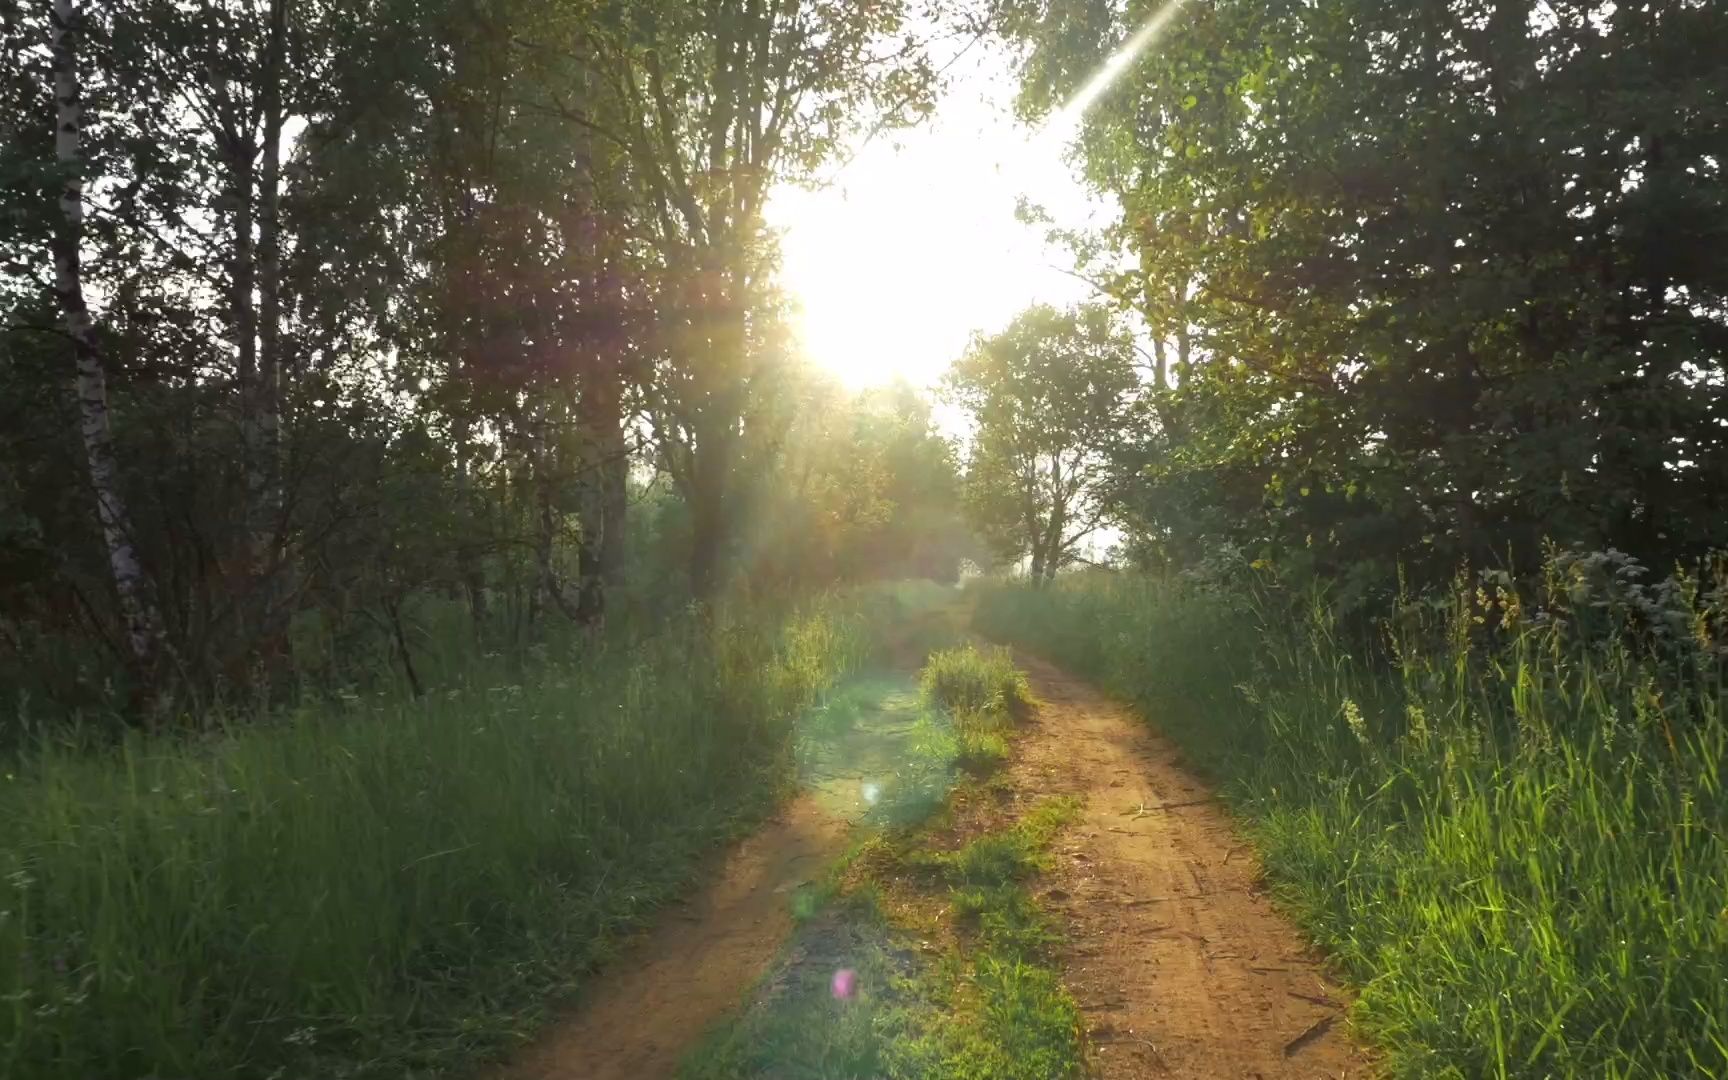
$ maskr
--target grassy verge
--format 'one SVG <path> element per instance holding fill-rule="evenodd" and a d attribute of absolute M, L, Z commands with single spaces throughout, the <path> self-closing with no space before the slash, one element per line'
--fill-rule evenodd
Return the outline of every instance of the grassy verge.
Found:
<path fill-rule="evenodd" d="M 992 586 L 981 598 L 977 619 L 987 634 L 1028 644 L 1133 702 L 1223 786 L 1251 828 L 1284 899 L 1362 988 L 1356 1019 L 1383 1044 L 1392 1072 L 1409 1077 L 1728 1077 L 1728 799 L 1721 776 L 1728 749 L 1719 651 L 1708 636 L 1722 613 L 1693 609 L 1690 646 L 1662 649 L 1627 634 L 1583 634 L 1582 622 L 1605 609 L 1574 572 L 1541 598 L 1542 618 L 1507 589 L 1461 588 L 1456 596 L 1405 611 L 1381 647 L 1349 644 L 1322 603 L 1301 609 L 1130 577 L 1082 577 L 1045 590 Z"/>
<path fill-rule="evenodd" d="M 8 768 L 0 790 L 0 1075 L 25 1079 L 76 1076 L 395 1076 L 446 1071 L 534 1026 L 547 999 L 571 990 L 612 940 L 685 882 L 698 854 L 767 808 L 792 775 L 791 718 L 867 657 L 866 629 L 833 603 L 791 619 L 739 617 L 685 622 L 630 650 L 544 664 L 534 682 L 352 701 L 196 741 L 137 738 L 104 752 L 44 745 Z"/>
<path fill-rule="evenodd" d="M 886 828 L 865 835 L 821 884 L 793 901 L 802 923 L 786 953 L 742 1014 L 711 1035 L 685 1063 L 684 1080 L 729 1080 L 764 1076 L 837 1080 L 1053 1080 L 1082 1075 L 1081 1016 L 1050 961 L 1054 932 L 1029 890 L 1055 833 L 1077 810 L 1065 799 L 1043 803 L 1017 822 L 1001 824 L 990 773 L 1005 758 L 1014 722 L 1031 704 L 1025 679 L 1003 652 L 961 648 L 933 654 L 921 677 L 922 701 L 937 735 L 919 740 L 917 754 L 932 761 L 956 782 L 931 819 L 907 825 L 903 814 L 885 814 Z M 986 741 L 1002 753 L 977 754 Z"/>

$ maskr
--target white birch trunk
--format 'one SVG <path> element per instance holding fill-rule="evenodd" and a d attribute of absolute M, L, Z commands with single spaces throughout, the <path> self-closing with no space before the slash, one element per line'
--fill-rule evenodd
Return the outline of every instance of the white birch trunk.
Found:
<path fill-rule="evenodd" d="M 52 19 L 52 63 L 56 116 L 56 158 L 64 173 L 59 202 L 61 214 L 53 245 L 57 292 L 65 331 L 74 347 L 80 430 L 91 484 L 132 661 L 146 684 L 153 678 L 162 643 L 161 621 L 150 599 L 146 578 L 131 539 L 130 521 L 120 493 L 102 359 L 83 291 L 80 255 L 83 219 L 83 190 L 81 150 L 81 95 L 77 67 L 77 46 L 82 17 L 72 0 L 54 0 Z"/>

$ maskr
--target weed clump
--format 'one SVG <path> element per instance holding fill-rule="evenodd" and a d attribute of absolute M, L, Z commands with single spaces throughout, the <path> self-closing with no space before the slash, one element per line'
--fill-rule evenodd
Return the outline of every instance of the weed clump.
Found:
<path fill-rule="evenodd" d="M 1010 652 L 1004 648 L 978 648 L 972 644 L 931 654 L 921 676 L 921 689 L 924 699 L 931 707 L 943 709 L 958 717 L 974 717 L 989 723 L 1022 719 L 1029 713 L 1034 700 L 1025 673 L 1015 667 Z"/>

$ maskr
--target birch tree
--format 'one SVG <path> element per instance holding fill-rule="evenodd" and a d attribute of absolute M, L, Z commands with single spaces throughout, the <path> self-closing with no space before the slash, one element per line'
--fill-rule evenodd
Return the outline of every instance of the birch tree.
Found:
<path fill-rule="evenodd" d="M 132 537 L 132 526 L 120 488 L 108 405 L 107 382 L 97 331 L 86 301 L 81 264 L 81 249 L 84 227 L 84 166 L 80 143 L 83 121 L 79 71 L 79 43 L 84 18 L 73 0 L 54 0 L 51 33 L 56 162 L 60 168 L 59 221 L 52 243 L 56 291 L 66 336 L 71 342 L 75 365 L 75 387 L 81 441 L 134 672 L 147 693 L 153 689 L 164 644 L 162 623 Z"/>

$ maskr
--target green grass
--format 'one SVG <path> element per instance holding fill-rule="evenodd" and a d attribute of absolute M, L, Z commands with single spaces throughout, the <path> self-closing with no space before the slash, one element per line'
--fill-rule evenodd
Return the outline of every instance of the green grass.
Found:
<path fill-rule="evenodd" d="M 926 707 L 950 720 L 953 743 L 947 756 L 961 768 L 976 777 L 990 774 L 1009 756 L 1009 738 L 1016 722 L 1028 714 L 1034 701 L 1025 674 L 1016 668 L 1007 649 L 979 647 L 969 644 L 935 651 L 928 658 L 920 677 L 920 691 Z"/>
<path fill-rule="evenodd" d="M 930 707 L 943 709 L 958 716 L 976 716 L 1009 720 L 1025 716 L 1033 701 L 1027 677 L 1014 666 L 1010 652 L 1001 648 L 979 648 L 971 644 L 935 652 L 930 655 L 922 672 L 920 682 L 922 694 Z"/>
<path fill-rule="evenodd" d="M 930 996 L 938 1007 L 926 1030 L 904 1047 L 908 1066 L 902 1075 L 957 1080 L 1054 1080 L 1083 1074 L 1083 1043 L 1079 1008 L 1063 986 L 1048 954 L 1058 935 L 1025 886 L 1046 865 L 1046 850 L 1056 831 L 1076 815 L 1078 806 L 1070 799 L 1045 800 L 1010 828 L 978 836 L 951 853 L 910 850 L 902 862 L 909 871 L 933 871 L 947 888 L 949 913 L 961 932 L 961 944 L 931 976 Z"/>
<path fill-rule="evenodd" d="M 1552 590 L 1541 602 L 1555 618 L 1535 619 L 1511 593 L 1470 590 L 1404 611 L 1383 641 L 1355 642 L 1340 632 L 1324 603 L 1241 597 L 1128 576 L 1070 578 L 1049 589 L 991 586 L 981 595 L 977 623 L 989 634 L 1035 648 L 1131 701 L 1221 785 L 1250 827 L 1281 897 L 1361 989 L 1355 1020 L 1383 1046 L 1388 1070 L 1402 1077 L 1728 1077 L 1728 806 L 1721 774 L 1728 750 L 1719 644 L 1708 639 L 1722 612 L 1697 610 L 1689 625 L 1703 647 L 1645 647 L 1635 635 L 1579 632 L 1597 606 Z"/>
<path fill-rule="evenodd" d="M 310 702 L 292 715 L 196 739 L 131 739 L 106 751 L 45 743 L 8 768 L 0 788 L 0 1075 L 22 1079 L 76 1076 L 402 1076 L 446 1072 L 533 1029 L 549 999 L 572 991 L 620 934 L 685 884 L 699 854 L 768 808 L 792 776 L 791 719 L 867 658 L 865 627 L 833 604 L 787 620 L 763 616 L 682 621 L 633 649 L 543 660 L 523 683 L 475 684 L 413 700 L 391 694 L 329 707 Z"/>
<path fill-rule="evenodd" d="M 751 1077 L 774 1077 L 778 1080 L 913 1080 L 902 1067 L 906 1041 L 917 1038 L 924 1016 L 933 1008 L 910 945 L 883 911 L 873 890 L 830 898 L 821 911 L 801 922 L 793 947 L 784 955 L 751 1005 L 739 1016 L 710 1033 L 685 1059 L 679 1080 L 740 1080 Z M 855 991 L 848 999 L 835 996 L 833 978 L 841 969 L 854 972 Z"/>
<path fill-rule="evenodd" d="M 1082 1075 L 1080 1012 L 1054 970 L 1049 953 L 1058 936 L 1026 887 L 1044 867 L 1051 838 L 1078 810 L 1073 800 L 1045 801 L 1009 827 L 977 836 L 955 850 L 943 850 L 934 841 L 969 801 L 956 798 L 944 811 L 939 797 L 917 799 L 918 818 L 899 811 L 881 818 L 819 882 L 791 899 L 799 924 L 793 941 L 743 1012 L 714 1031 L 686 1058 L 683 1080 L 741 1080 L 756 1077 L 819 1080 L 1057 1080 Z M 1007 757 L 1014 717 L 1030 703 L 1026 680 L 1001 650 L 958 648 L 931 655 L 922 676 L 924 716 L 905 774 L 941 777 L 944 792 L 954 783 L 954 768 L 965 763 L 969 736 L 989 737 L 1000 750 L 991 767 Z M 840 969 L 855 973 L 858 991 L 850 998 L 835 997 L 831 980 Z M 935 794 L 930 785 L 913 784 L 907 790 Z M 935 831 L 920 825 L 929 816 L 941 823 Z"/>
<path fill-rule="evenodd" d="M 793 943 L 745 1011 L 713 1032 L 685 1059 L 681 1080 L 740 1080 L 762 1076 L 788 1080 L 1062 1080 L 1083 1075 L 1082 1017 L 1049 958 L 1058 935 L 1025 886 L 1044 865 L 1051 836 L 1077 811 L 1072 800 L 1050 800 L 1008 829 L 979 836 L 953 853 L 932 851 L 919 833 L 867 838 L 820 888 L 822 909 L 805 912 Z M 909 924 L 895 909 L 916 902 L 918 894 L 943 898 L 954 945 L 935 956 L 917 946 L 934 928 Z M 833 975 L 842 968 L 855 974 L 857 991 L 851 998 L 837 998 L 832 990 Z"/>

